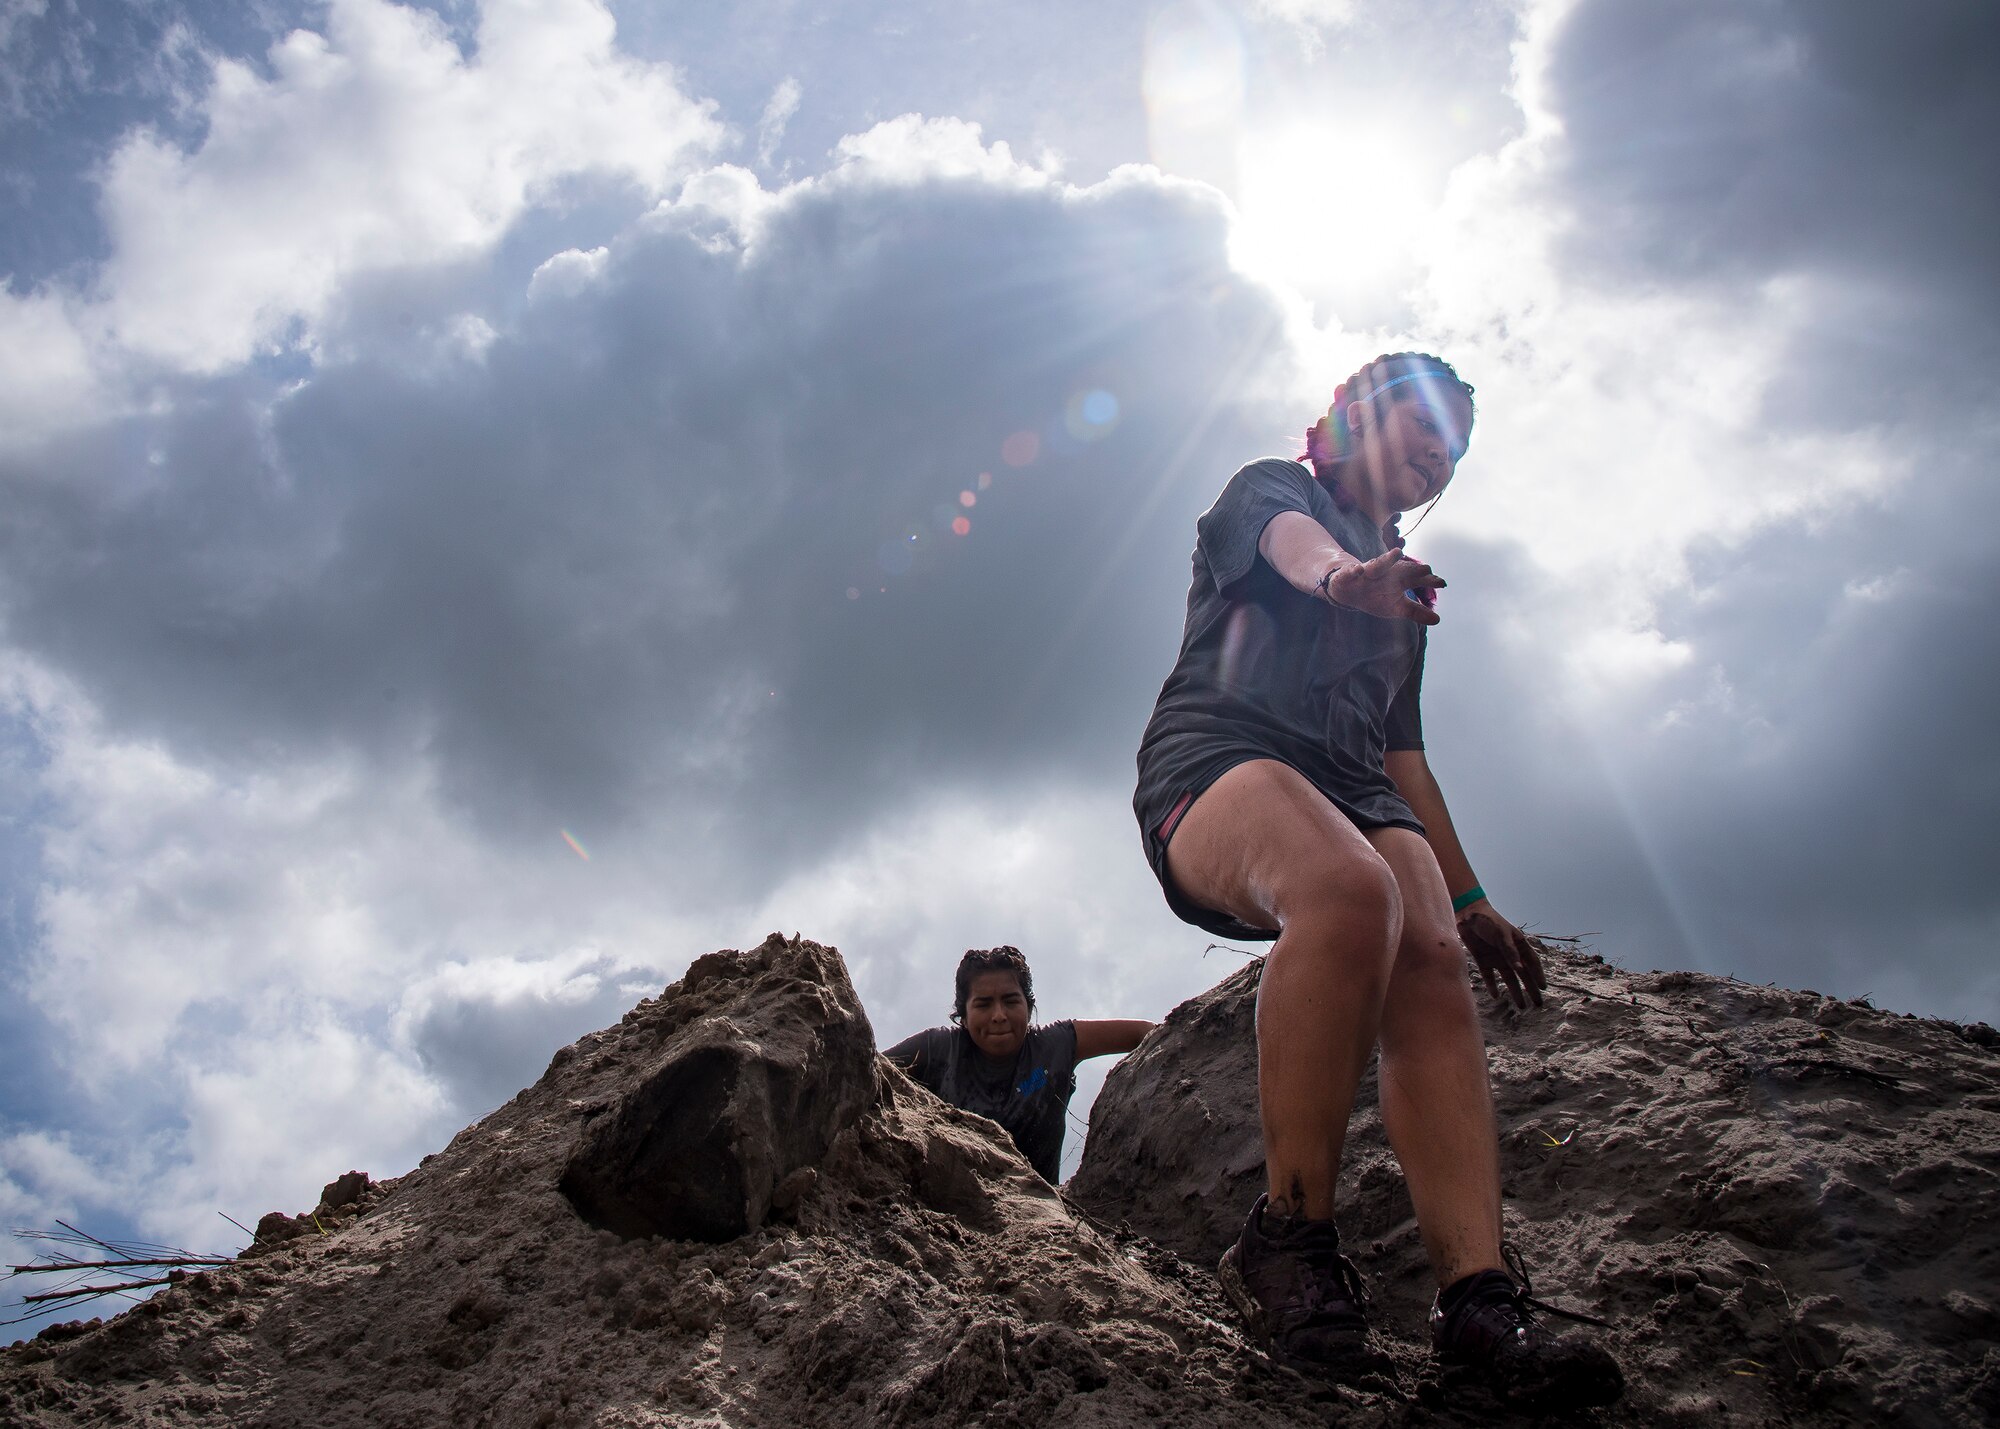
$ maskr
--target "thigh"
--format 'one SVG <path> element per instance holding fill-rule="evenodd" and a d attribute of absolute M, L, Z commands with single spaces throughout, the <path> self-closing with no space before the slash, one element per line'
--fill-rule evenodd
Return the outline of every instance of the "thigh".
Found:
<path fill-rule="evenodd" d="M 1284 926 L 1288 908 L 1315 894 L 1323 896 L 1344 874 L 1380 877 L 1383 862 L 1366 837 L 1297 770 L 1274 760 L 1252 760 L 1231 768 L 1196 799 L 1177 824 L 1166 854 L 1167 871 L 1182 896 L 1199 905 L 1225 913 L 1250 926 L 1277 931 Z"/>

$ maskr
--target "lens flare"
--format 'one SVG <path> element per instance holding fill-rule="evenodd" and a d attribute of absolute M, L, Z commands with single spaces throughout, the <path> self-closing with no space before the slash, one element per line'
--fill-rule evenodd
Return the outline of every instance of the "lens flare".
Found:
<path fill-rule="evenodd" d="M 559 832 L 561 837 L 581 860 L 588 862 L 590 859 L 590 855 L 584 846 L 566 829 L 560 829 Z"/>
<path fill-rule="evenodd" d="M 1096 441 L 1109 434 L 1118 425 L 1120 407 L 1116 397 L 1105 389 L 1095 388 L 1076 392 L 1066 403 L 1063 425 L 1070 436 L 1081 442 Z"/>
<path fill-rule="evenodd" d="M 954 534 L 961 537 L 969 534 L 971 527 L 970 520 L 962 515 L 954 519 L 951 524 L 951 529 Z"/>
<path fill-rule="evenodd" d="M 1002 442 L 1001 453 L 1002 459 L 1008 466 L 1018 468 L 1026 466 L 1034 462 L 1040 452 L 1041 440 L 1036 431 L 1024 429 L 1011 434 Z"/>

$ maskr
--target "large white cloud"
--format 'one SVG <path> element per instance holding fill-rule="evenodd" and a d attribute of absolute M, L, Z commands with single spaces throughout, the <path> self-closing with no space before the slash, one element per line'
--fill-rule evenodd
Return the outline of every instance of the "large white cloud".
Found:
<path fill-rule="evenodd" d="M 216 56 L 198 103 L 203 120 L 198 144 L 148 128 L 129 135 L 105 161 L 99 201 L 110 252 L 86 294 L 64 299 L 48 285 L 8 295 L 0 308 L 0 367 L 35 379 L 7 384 L 10 443 L 72 423 L 83 405 L 142 398 L 149 375 L 164 370 L 218 373 L 254 355 L 314 343 L 319 322 L 344 286 L 372 272 L 458 263 L 488 251 L 531 206 L 565 202 L 594 185 L 625 186 L 641 198 L 663 194 L 726 136 L 710 105 L 688 98 L 669 65 L 637 62 L 618 51 L 612 17 L 597 0 L 489 0 L 480 7 L 472 50 L 462 50 L 436 15 L 386 0 L 329 0 L 322 27 L 292 30 L 259 63 Z"/>
<path fill-rule="evenodd" d="M 658 194 L 722 133 L 707 107 L 684 96 L 665 66 L 637 64 L 617 53 L 612 19 L 595 0 L 490 0 L 481 8 L 474 55 L 463 54 L 434 16 L 384 0 L 331 0 L 325 33 L 297 29 L 270 51 L 268 78 L 236 59 L 218 59 L 206 104 L 207 134 L 192 154 L 146 133 L 130 138 L 111 159 L 104 183 L 104 214 L 116 254 L 100 278 L 109 337 L 123 350 L 203 372 L 232 364 L 318 318 L 341 283 L 360 271 L 460 259 L 488 248 L 533 200 L 548 201 L 563 183 L 602 178 Z"/>

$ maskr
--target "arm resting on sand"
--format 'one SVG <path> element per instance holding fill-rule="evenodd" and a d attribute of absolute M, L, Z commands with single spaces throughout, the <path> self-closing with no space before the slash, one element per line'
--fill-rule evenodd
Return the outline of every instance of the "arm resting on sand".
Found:
<path fill-rule="evenodd" d="M 1449 893 L 1454 897 L 1475 887 L 1478 882 L 1453 826 L 1442 792 L 1422 750 L 1391 750 L 1384 756 L 1384 769 L 1426 830 L 1426 837 L 1437 860 Z"/>
<path fill-rule="evenodd" d="M 1482 897 L 1455 913 L 1459 933 L 1495 1000 L 1501 999 L 1500 982 L 1505 982 L 1516 1006 L 1540 1005 L 1547 980 L 1532 941 Z M 1442 792 L 1422 750 L 1396 750 L 1386 753 L 1383 767 L 1422 824 L 1449 892 L 1454 899 L 1479 885 L 1453 826 Z"/>
<path fill-rule="evenodd" d="M 1077 1042 L 1076 1060 L 1080 1062 L 1096 1056 L 1125 1053 L 1133 1050 L 1154 1027 L 1154 1023 L 1138 1019 L 1113 1019 L 1109 1020 L 1076 1021 L 1074 1025 Z"/>

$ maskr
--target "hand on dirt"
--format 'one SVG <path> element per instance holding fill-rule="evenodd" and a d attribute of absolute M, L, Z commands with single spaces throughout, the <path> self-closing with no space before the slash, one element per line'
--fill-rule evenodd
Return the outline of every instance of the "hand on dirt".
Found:
<path fill-rule="evenodd" d="M 1325 583 L 1330 603 L 1385 618 L 1405 618 L 1429 626 L 1439 622 L 1437 613 L 1411 592 L 1432 592 L 1447 585 L 1427 564 L 1410 559 L 1397 546 L 1370 560 L 1344 565 Z"/>
<path fill-rule="evenodd" d="M 1522 930 L 1498 914 L 1485 899 L 1472 904 L 1458 915 L 1458 934 L 1478 968 L 1495 1003 L 1503 999 L 1499 981 L 1505 980 L 1508 996 L 1517 1008 L 1541 1007 L 1547 982 L 1539 957 L 1531 939 Z"/>

